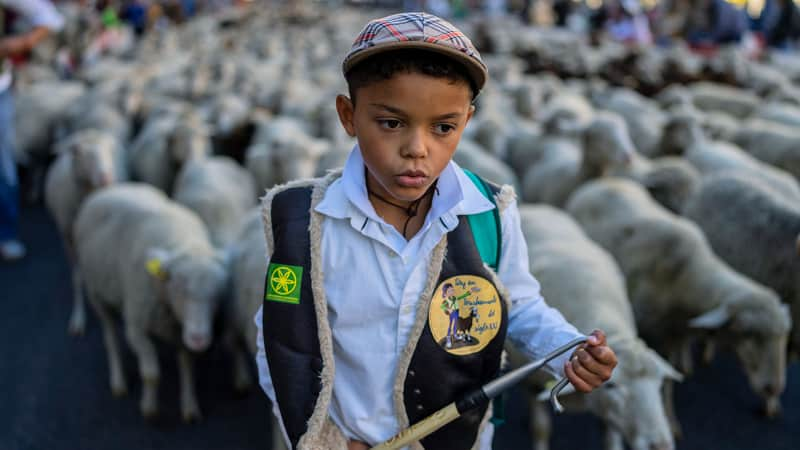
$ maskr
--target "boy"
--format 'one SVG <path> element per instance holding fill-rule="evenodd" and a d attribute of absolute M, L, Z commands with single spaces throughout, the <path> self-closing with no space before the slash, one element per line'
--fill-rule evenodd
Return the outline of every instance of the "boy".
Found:
<path fill-rule="evenodd" d="M 487 79 L 488 71 L 470 41 L 451 24 L 425 13 L 404 13 L 372 21 L 363 30 L 342 64 L 350 95 L 337 97 L 336 104 L 342 126 L 358 141 L 342 171 L 318 180 L 300 181 L 270 190 L 262 201 L 269 261 L 264 305 L 255 318 L 259 331 L 258 367 L 261 384 L 272 402 L 284 435 L 294 449 L 366 449 L 381 442 L 497 376 L 505 337 L 536 359 L 580 334 L 540 298 L 538 284 L 528 271 L 527 253 L 511 188 L 493 188 L 494 201 L 482 193 L 477 186 L 451 159 L 465 126 L 475 110 L 471 103 Z M 585 348 L 552 363 L 550 371 L 566 375 L 578 391 L 588 392 L 609 378 L 617 360 L 601 332 L 594 332 Z M 420 441 L 426 449 L 490 448 L 492 429 L 486 408 L 470 412 Z M 483 262 L 468 217 L 498 208 L 501 219 L 500 255 L 496 273 Z M 472 341 L 468 346 L 447 345 L 451 322 L 449 314 L 441 314 L 441 293 L 450 290 L 467 311 L 476 311 L 470 325 Z"/>

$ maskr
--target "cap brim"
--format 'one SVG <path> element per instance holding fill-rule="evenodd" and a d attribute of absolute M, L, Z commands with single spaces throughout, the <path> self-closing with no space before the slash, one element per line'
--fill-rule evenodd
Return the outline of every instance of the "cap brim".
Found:
<path fill-rule="evenodd" d="M 351 56 L 343 62 L 343 73 L 346 74 L 357 64 L 374 55 L 394 50 L 409 49 L 415 49 L 426 50 L 448 56 L 457 61 L 463 64 L 479 91 L 483 88 L 488 78 L 488 73 L 487 68 L 474 58 L 456 49 L 444 46 L 445 45 L 418 41 L 399 41 L 379 45 L 367 48 L 356 53 Z"/>

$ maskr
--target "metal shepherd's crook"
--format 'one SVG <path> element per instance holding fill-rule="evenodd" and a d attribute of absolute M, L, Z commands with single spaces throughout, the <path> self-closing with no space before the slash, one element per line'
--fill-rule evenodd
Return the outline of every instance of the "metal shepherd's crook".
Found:
<path fill-rule="evenodd" d="M 580 337 L 558 348 L 543 358 L 533 361 L 506 374 L 469 393 L 459 400 L 452 403 L 437 411 L 421 421 L 397 434 L 388 440 L 372 448 L 371 450 L 396 450 L 421 439 L 460 417 L 465 412 L 487 404 L 490 400 L 517 383 L 552 360 L 573 348 L 587 341 L 587 337 Z M 550 398 L 551 403 L 556 412 L 561 413 L 564 409 L 557 399 L 558 394 L 568 383 L 568 378 L 563 378 L 551 389 Z"/>

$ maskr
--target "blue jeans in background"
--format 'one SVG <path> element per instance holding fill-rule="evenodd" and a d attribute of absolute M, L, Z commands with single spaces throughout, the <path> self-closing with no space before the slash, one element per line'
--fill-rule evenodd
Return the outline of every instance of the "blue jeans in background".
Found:
<path fill-rule="evenodd" d="M 18 185 L 14 155 L 14 105 L 12 92 L 10 88 L 0 93 L 0 242 L 18 238 L 18 221 L 19 217 L 18 194 Z"/>

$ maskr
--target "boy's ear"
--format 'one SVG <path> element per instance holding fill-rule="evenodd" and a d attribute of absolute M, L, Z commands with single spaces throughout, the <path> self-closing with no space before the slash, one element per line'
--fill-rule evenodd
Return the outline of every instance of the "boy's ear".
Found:
<path fill-rule="evenodd" d="M 473 116 L 476 108 L 474 104 L 470 104 L 465 124 L 468 123 Z"/>
<path fill-rule="evenodd" d="M 336 98 L 336 108 L 341 123 L 346 132 L 351 138 L 356 136 L 353 122 L 354 114 L 354 106 L 351 100 L 347 96 L 339 94 Z"/>

